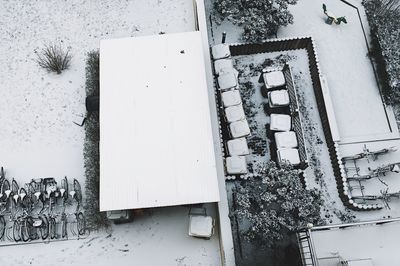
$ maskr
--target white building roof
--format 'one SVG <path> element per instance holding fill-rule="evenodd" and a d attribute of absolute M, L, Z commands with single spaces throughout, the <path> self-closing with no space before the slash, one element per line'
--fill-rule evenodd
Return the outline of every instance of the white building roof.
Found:
<path fill-rule="evenodd" d="M 392 265 L 397 265 L 400 260 L 399 245 L 398 237 L 400 230 L 400 222 L 398 218 L 396 219 L 390 219 L 379 221 L 367 222 L 350 224 L 334 225 L 311 228 L 310 233 L 313 245 L 313 253 L 320 266 L 334 265 L 332 263 L 335 258 L 337 263 L 344 262 L 336 265 L 344 265 L 345 261 L 349 263 L 345 265 L 373 265 L 377 266 Z"/>
<path fill-rule="evenodd" d="M 201 36 L 199 32 L 187 32 L 143 37 L 103 40 L 100 45 L 100 211 L 166 206 L 219 201 L 219 194 L 211 127 L 210 114 Z"/>

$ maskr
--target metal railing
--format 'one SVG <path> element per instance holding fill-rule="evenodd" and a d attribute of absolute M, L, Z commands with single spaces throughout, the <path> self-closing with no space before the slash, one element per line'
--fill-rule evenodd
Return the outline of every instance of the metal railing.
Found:
<path fill-rule="evenodd" d="M 316 259 L 312 243 L 312 240 L 309 231 L 307 231 L 309 230 L 297 233 L 297 237 L 298 245 L 300 249 L 300 253 L 302 261 L 303 266 L 318 266 L 318 263 Z"/>
<path fill-rule="evenodd" d="M 302 168 L 306 168 L 308 164 L 308 158 L 305 144 L 304 133 L 302 125 L 301 117 L 299 111 L 298 101 L 296 89 L 291 70 L 289 65 L 285 64 L 282 70 L 285 77 L 286 82 L 286 86 L 288 91 L 290 102 L 290 106 L 292 121 L 293 130 L 296 132 L 298 143 L 299 156 L 302 163 Z"/>

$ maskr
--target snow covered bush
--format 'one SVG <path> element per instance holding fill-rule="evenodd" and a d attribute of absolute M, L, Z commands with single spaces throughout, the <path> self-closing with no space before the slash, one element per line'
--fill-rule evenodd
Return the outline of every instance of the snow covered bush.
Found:
<path fill-rule="evenodd" d="M 306 228 L 307 224 L 321 224 L 320 212 L 320 208 L 322 201 L 320 194 L 315 190 L 308 190 L 303 187 L 299 177 L 298 171 L 293 169 L 290 165 L 284 165 L 278 169 L 274 162 L 270 162 L 265 165 L 261 178 L 247 181 L 238 186 L 235 191 L 236 207 L 235 214 L 249 224 L 248 228 L 244 233 L 248 240 L 257 242 L 264 246 L 271 247 L 284 238 L 286 234 Z"/>
<path fill-rule="evenodd" d="M 59 45 L 53 44 L 49 44 L 44 47 L 40 52 L 36 52 L 37 56 L 37 61 L 40 66 L 50 72 L 55 72 L 60 75 L 62 71 L 68 69 L 70 64 L 71 59 L 71 55 L 69 54 L 69 50 L 64 51 Z"/>
<path fill-rule="evenodd" d="M 381 82 L 383 86 L 383 91 L 385 98 L 388 103 L 400 103 L 400 22 L 400 3 L 396 0 L 364 0 L 363 3 L 365 7 L 372 33 L 374 42 L 374 50 L 372 54 L 375 58 L 378 64 L 378 70 Z"/>
<path fill-rule="evenodd" d="M 99 142 L 100 138 L 99 129 L 99 122 L 97 116 L 90 116 L 85 124 L 84 160 L 85 174 L 86 178 L 85 189 L 85 211 L 87 219 L 87 224 L 90 229 L 95 230 L 109 225 L 109 223 L 105 213 L 99 211 L 99 176 L 100 172 L 99 163 Z M 89 53 L 86 63 L 86 96 L 95 95 L 99 95 L 99 53 L 95 51 Z"/>
<path fill-rule="evenodd" d="M 243 36 L 242 36 L 245 41 L 252 42 L 260 42 L 265 40 L 272 35 L 276 36 L 279 26 L 286 26 L 293 23 L 293 15 L 289 12 L 288 7 L 290 5 L 296 4 L 298 0 L 216 0 L 214 4 L 217 16 L 220 21 L 227 19 L 233 23 L 244 28 Z"/>

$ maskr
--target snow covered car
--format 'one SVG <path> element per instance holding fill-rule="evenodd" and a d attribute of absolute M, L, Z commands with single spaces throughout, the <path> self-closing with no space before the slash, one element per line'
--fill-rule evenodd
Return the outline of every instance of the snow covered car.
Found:
<path fill-rule="evenodd" d="M 107 218 L 112 221 L 115 223 L 113 224 L 120 224 L 132 222 L 134 218 L 134 215 L 133 210 L 115 210 L 113 211 L 107 211 Z"/>

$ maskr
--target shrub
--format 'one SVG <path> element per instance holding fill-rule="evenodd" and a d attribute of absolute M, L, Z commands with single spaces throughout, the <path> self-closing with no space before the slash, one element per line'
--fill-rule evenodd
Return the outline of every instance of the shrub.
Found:
<path fill-rule="evenodd" d="M 259 42 L 263 41 L 272 35 L 276 36 L 279 26 L 286 26 L 293 23 L 293 15 L 289 12 L 288 7 L 290 5 L 296 4 L 298 0 L 271 0 L 267 1 L 263 0 L 216 0 L 214 5 L 217 15 L 220 20 L 227 19 L 236 25 L 242 26 L 244 30 L 242 37 L 245 41 L 252 42 Z"/>
<path fill-rule="evenodd" d="M 99 179 L 100 175 L 99 160 L 99 142 L 100 140 L 98 116 L 90 116 L 87 120 L 85 124 L 84 160 L 86 180 L 85 187 L 85 209 L 88 227 L 92 230 L 96 230 L 110 225 L 105 213 L 99 211 Z M 94 51 L 89 53 L 88 54 L 86 65 L 86 96 L 95 95 L 99 95 L 99 51 Z"/>
<path fill-rule="evenodd" d="M 60 75 L 62 71 L 68 69 L 70 65 L 71 57 L 68 50 L 64 51 L 61 47 L 54 44 L 49 44 L 44 47 L 40 52 L 36 52 L 37 56 L 37 61 L 40 66 L 50 72 L 55 72 Z"/>
<path fill-rule="evenodd" d="M 380 80 L 383 86 L 383 91 L 385 99 L 388 103 L 400 103 L 400 38 L 400 3 L 392 0 L 364 0 L 363 3 L 365 7 L 373 37 L 374 45 L 374 50 L 372 54 L 377 61 Z"/>
<path fill-rule="evenodd" d="M 317 224 L 321 223 L 320 212 L 320 208 L 322 201 L 320 194 L 316 189 L 308 190 L 303 187 L 297 170 L 292 169 L 291 165 L 284 165 L 279 169 L 274 162 L 269 162 L 265 166 L 261 177 L 242 184 L 236 188 L 235 197 L 236 208 L 235 213 L 249 225 L 244 234 L 248 240 L 255 241 L 263 246 L 269 247 L 273 247 L 289 233 L 297 231 L 306 227 L 308 223 Z"/>

